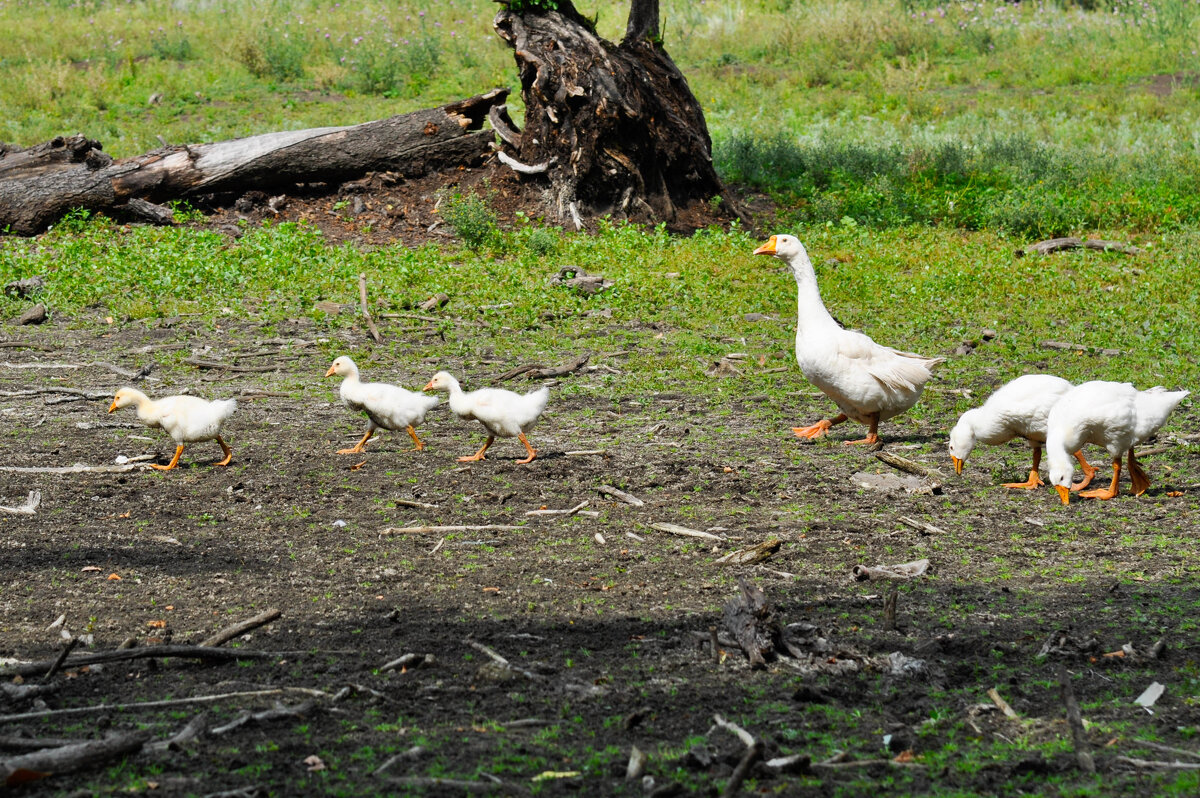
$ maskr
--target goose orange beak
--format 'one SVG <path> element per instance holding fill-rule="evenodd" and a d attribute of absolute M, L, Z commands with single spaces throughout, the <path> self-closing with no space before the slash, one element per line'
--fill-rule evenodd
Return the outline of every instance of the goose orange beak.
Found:
<path fill-rule="evenodd" d="M 1061 499 L 1063 505 L 1068 505 L 1069 503 L 1070 489 L 1067 487 L 1056 485 L 1055 488 Z"/>
<path fill-rule="evenodd" d="M 327 371 L 325 375 L 325 377 L 329 377 L 334 375 L 335 373 L 334 367 L 331 365 Z"/>
<path fill-rule="evenodd" d="M 424 387 L 423 390 L 425 391 L 429 391 L 434 389 L 433 382 L 432 378 Z"/>
<path fill-rule="evenodd" d="M 964 460 L 951 455 L 951 457 L 956 475 L 961 475 L 963 468 L 964 464 Z"/>
<path fill-rule="evenodd" d="M 115 397 L 107 412 L 111 413 L 118 409 Z"/>
<path fill-rule="evenodd" d="M 771 255 L 776 254 L 776 236 L 771 236 L 766 243 L 754 250 L 753 254 L 760 255 L 760 254 Z"/>

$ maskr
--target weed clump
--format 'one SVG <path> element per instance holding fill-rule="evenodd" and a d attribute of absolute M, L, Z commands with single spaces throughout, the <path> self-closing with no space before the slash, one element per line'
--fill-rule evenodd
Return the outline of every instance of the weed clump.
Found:
<path fill-rule="evenodd" d="M 488 199 L 472 191 L 468 194 L 456 193 L 445 200 L 441 211 L 442 218 L 450 225 L 461 240 L 469 249 L 478 249 L 490 242 L 498 239 L 499 231 L 497 218 Z"/>
<path fill-rule="evenodd" d="M 279 81 L 290 81 L 302 78 L 305 73 L 305 61 L 308 54 L 308 43 L 291 35 L 267 28 L 262 28 L 241 43 L 237 50 L 237 58 L 255 77 L 273 79 Z"/>

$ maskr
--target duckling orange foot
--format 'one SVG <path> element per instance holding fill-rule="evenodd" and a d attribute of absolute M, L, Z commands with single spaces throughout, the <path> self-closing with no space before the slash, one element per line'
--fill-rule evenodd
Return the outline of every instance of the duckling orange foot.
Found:
<path fill-rule="evenodd" d="M 874 445 L 879 443 L 878 435 L 874 432 L 870 432 L 865 438 L 851 441 L 845 441 L 843 444 L 847 446 L 864 444 L 867 445 Z"/>
<path fill-rule="evenodd" d="M 181 455 L 185 447 L 181 444 L 178 446 L 172 459 L 168 465 L 164 466 L 156 464 L 151 464 L 150 467 L 156 470 L 164 471 L 168 471 L 177 467 Z"/>
<path fill-rule="evenodd" d="M 520 441 L 524 445 L 528 452 L 528 458 L 517 460 L 517 464 L 527 464 L 536 458 L 536 452 L 525 437 L 523 433 L 519 433 L 518 437 Z"/>
<path fill-rule="evenodd" d="M 216 441 L 221 447 L 225 455 L 223 459 L 215 463 L 216 466 L 226 466 L 231 462 L 232 456 L 232 450 L 220 436 L 217 436 Z"/>
<path fill-rule="evenodd" d="M 1044 485 L 1044 482 L 1040 479 L 1036 470 L 1032 470 L 1027 481 L 1020 483 L 1004 483 L 1002 487 L 1013 489 L 1020 489 L 1031 490 Z"/>
<path fill-rule="evenodd" d="M 336 451 L 339 454 L 357 454 L 362 453 L 365 449 L 366 444 L 373 434 L 374 430 L 373 429 L 368 431 L 358 443 L 353 447 Z"/>
<path fill-rule="evenodd" d="M 1103 500 L 1109 500 L 1116 496 L 1118 491 L 1118 484 L 1121 466 L 1120 461 L 1118 460 L 1113 463 L 1113 477 L 1110 486 L 1106 489 L 1098 489 L 1080 492 L 1079 495 L 1088 498 L 1095 498 Z"/>
<path fill-rule="evenodd" d="M 494 436 L 489 436 L 480 450 L 473 455 L 456 458 L 458 462 L 475 462 L 485 460 L 485 453 L 494 440 Z"/>
<path fill-rule="evenodd" d="M 807 427 L 800 427 L 792 428 L 793 433 L 799 438 L 808 439 L 815 439 L 825 435 L 832 425 L 830 419 L 823 419 L 820 421 Z"/>
<path fill-rule="evenodd" d="M 407 427 L 407 431 L 416 445 L 413 451 L 421 451 L 425 448 L 425 444 L 419 439 L 415 432 L 414 427 L 410 425 Z"/>
<path fill-rule="evenodd" d="M 1081 450 L 1076 452 L 1074 456 L 1080 464 L 1083 474 L 1083 478 L 1078 482 L 1071 485 L 1070 490 L 1075 491 L 1079 491 L 1088 486 L 1094 477 L 1098 470 L 1087 462 Z"/>
<path fill-rule="evenodd" d="M 877 429 L 879 421 L 878 414 L 873 414 L 868 417 L 869 430 L 866 437 L 862 439 L 851 441 L 846 441 L 843 445 L 857 445 L 861 444 L 870 445 L 874 445 L 879 443 Z M 847 416 L 843 415 L 839 417 L 844 420 Z"/>

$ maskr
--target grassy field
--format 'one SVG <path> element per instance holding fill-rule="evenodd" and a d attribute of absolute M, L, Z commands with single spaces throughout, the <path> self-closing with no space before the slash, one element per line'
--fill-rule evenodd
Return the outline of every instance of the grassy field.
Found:
<path fill-rule="evenodd" d="M 982 485 L 1014 478 L 1029 464 L 1023 446 L 977 454 L 950 496 L 894 500 L 950 534 L 904 544 L 887 501 L 845 487 L 863 456 L 833 444 L 797 448 L 785 428 L 818 408 L 791 357 L 795 284 L 776 260 L 750 255 L 762 239 L 736 227 L 684 237 L 613 223 L 582 236 L 530 219 L 499 228 L 487 213 L 448 218 L 460 242 L 365 247 L 332 242 L 308 224 L 245 225 L 237 238 L 206 228 L 196 211 L 179 207 L 180 228 L 130 227 L 76 213 L 34 240 L 0 236 L 0 283 L 43 274 L 52 322 L 85 354 L 89 340 L 106 341 L 101 360 L 175 333 L 181 346 L 153 355 L 166 386 L 191 386 L 186 339 L 244 352 L 302 333 L 313 345 L 288 354 L 310 359 L 269 386 L 293 402 L 324 402 L 307 425 L 351 424 L 318 377 L 333 356 L 363 347 L 355 313 L 333 317 L 313 307 L 318 301 L 357 302 L 357 274 L 368 273 L 378 314 L 406 313 L 435 292 L 451 295 L 444 319 L 405 338 L 392 321 L 387 343 L 362 354 L 365 371 L 422 374 L 441 361 L 488 374 L 522 362 L 562 363 L 564 350 L 618 353 L 619 373 L 564 380 L 553 390 L 561 428 L 654 453 L 622 473 L 684 521 L 784 530 L 792 580 L 771 584 L 795 617 L 822 617 L 858 647 L 898 646 L 969 623 L 984 652 L 967 679 L 907 708 L 929 778 L 903 772 L 848 777 L 837 794 L 857 795 L 890 779 L 896 791 L 964 796 L 977 787 L 1060 795 L 1111 795 L 1139 784 L 1134 775 L 1023 772 L 1021 763 L 1066 758 L 1067 737 L 1030 717 L 1015 740 L 982 734 L 960 711 L 980 699 L 979 684 L 1020 685 L 1040 710 L 1058 703 L 1028 630 L 1073 625 L 1116 645 L 1138 633 L 1169 636 L 1175 651 L 1165 663 L 1079 665 L 1094 689 L 1083 706 L 1095 736 L 1193 745 L 1200 730 L 1195 644 L 1196 462 L 1193 400 L 1187 399 L 1164 432 L 1171 444 L 1153 474 L 1187 494 L 1042 507 Z M 735 184 L 770 195 L 775 211 L 763 227 L 800 236 L 814 259 L 825 302 L 840 320 L 898 348 L 947 357 L 924 400 L 885 432 L 946 469 L 945 436 L 956 416 L 1001 382 L 1029 371 L 1195 389 L 1200 383 L 1200 285 L 1200 3 L 1183 0 L 1038 3 L 839 0 L 663 1 L 666 43 L 706 110 L 720 172 Z M 485 0 L 398 3 L 0 0 L 0 140 L 24 146 L 78 130 L 118 157 L 179 143 L 373 119 L 516 83 L 511 54 L 490 30 L 494 4 Z M 734 578 L 707 570 L 715 554 L 697 544 L 614 566 L 592 550 L 592 527 L 564 525 L 563 538 L 526 540 L 546 569 L 561 584 L 576 563 L 624 586 L 624 570 L 684 568 L 703 596 L 562 599 L 520 567 L 524 549 L 489 549 L 450 564 L 409 543 L 380 543 L 373 529 L 401 514 L 387 492 L 418 477 L 392 471 L 366 487 L 309 452 L 291 458 L 263 444 L 223 485 L 160 510 L 183 528 L 180 556 L 208 579 L 207 545 L 239 563 L 218 499 L 259 490 L 268 509 L 247 547 L 268 563 L 280 528 L 304 542 L 288 553 L 323 622 L 350 629 L 341 604 L 386 588 L 355 561 L 367 556 L 414 575 L 408 596 L 449 601 L 464 575 L 477 590 L 492 584 L 474 568 L 509 567 L 528 595 L 498 609 L 460 609 L 456 619 L 550 625 L 571 641 L 564 671 L 591 655 L 583 624 L 618 618 L 618 654 L 681 605 L 716 619 Z M 888 718 L 820 705 L 820 732 L 799 727 L 773 699 L 797 686 L 788 672 L 710 680 L 682 653 L 675 662 L 630 659 L 619 673 L 648 686 L 677 666 L 689 675 L 669 688 L 699 708 L 719 692 L 746 725 L 779 725 L 779 739 L 820 756 L 877 749 Z M 479 765 L 524 776 L 581 758 L 592 785 L 627 759 L 617 733 L 633 704 L 606 713 L 599 731 L 587 712 L 539 695 L 534 712 L 560 712 L 567 723 Z M 914 638 L 870 629 L 878 608 L 844 582 L 849 563 L 930 555 L 942 562 L 942 576 L 905 593 Z M 395 732 L 416 725 L 376 708 L 387 745 L 347 732 L 314 743 L 331 767 L 318 786 L 330 795 L 362 791 L 352 776 L 414 741 Z M 420 479 L 460 497 L 464 519 L 476 505 L 504 521 L 508 473 L 465 488 L 451 462 L 421 466 Z M 1020 246 L 1056 234 L 1096 236 L 1139 245 L 1142 256 L 1084 251 L 1018 259 Z M 97 499 L 115 519 L 135 488 L 82 485 L 61 517 L 83 530 Z M 441 727 L 425 714 L 423 744 L 444 752 L 452 776 L 463 725 L 495 723 L 490 706 Z M 3 590 L 0 629 L 44 629 L 22 615 L 44 586 L 14 578 Z M 548 284 L 564 263 L 605 275 L 615 287 L 591 300 Z M 359 499 L 342 543 L 316 522 L 330 491 Z M 1171 681 L 1162 721 L 1126 711 L 1150 677 Z M 94 790 L 144 790 L 157 772 L 116 766 L 87 783 Z M 48 434 L 41 406 L 11 417 L 9 451 Z M 545 490 L 562 506 L 590 489 L 560 457 Z M 610 38 L 623 31 L 625 2 L 578 3 Z M 1195 795 L 1197 775 L 1187 772 L 1146 777 L 1153 793 Z M 105 545 L 75 541 L 46 578 L 79 581 L 77 555 Z M 431 607 L 414 622 L 449 650 L 460 638 Z M 682 424 L 680 450 L 653 449 L 648 424 Z M 31 334 L 10 324 L 31 302 L 0 295 L 5 338 Z M 261 488 L 263 462 L 287 472 L 294 498 Z M 737 380 L 706 373 L 729 352 L 750 355 Z M 116 628 L 99 589 L 89 597 L 97 629 Z M 881 675 L 860 681 L 872 700 L 901 692 Z M 752 494 L 724 484 L 731 470 L 755 475 Z M 246 411 L 265 436 L 279 423 L 267 409 Z M 120 607 L 133 618 L 143 598 L 131 579 Z M 638 525 L 606 509 L 610 539 Z M 686 772 L 671 776 L 699 790 L 720 784 Z M 680 739 L 655 755 L 679 758 L 695 740 Z M 1082 355 L 1041 347 L 1048 339 L 1083 345 Z M 61 450 L 86 460 L 90 443 L 74 440 Z M 206 469 L 184 473 L 198 491 Z M 563 651 L 530 643 L 546 659 Z M 820 791 L 820 779 L 791 784 Z M 613 478 L 599 465 L 587 477 Z"/>

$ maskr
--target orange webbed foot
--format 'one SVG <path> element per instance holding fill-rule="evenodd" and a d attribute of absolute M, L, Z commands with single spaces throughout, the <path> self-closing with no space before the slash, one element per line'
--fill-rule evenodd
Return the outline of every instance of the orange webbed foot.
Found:
<path fill-rule="evenodd" d="M 798 437 L 804 439 L 816 439 L 826 434 L 832 426 L 830 419 L 823 419 L 818 422 L 807 427 L 800 427 L 792 428 L 793 433 Z"/>
<path fill-rule="evenodd" d="M 1041 480 L 1036 471 L 1031 471 L 1027 481 L 1020 483 L 1004 483 L 1002 487 L 1013 489 L 1019 489 L 1032 490 L 1044 485 L 1044 482 Z"/>

